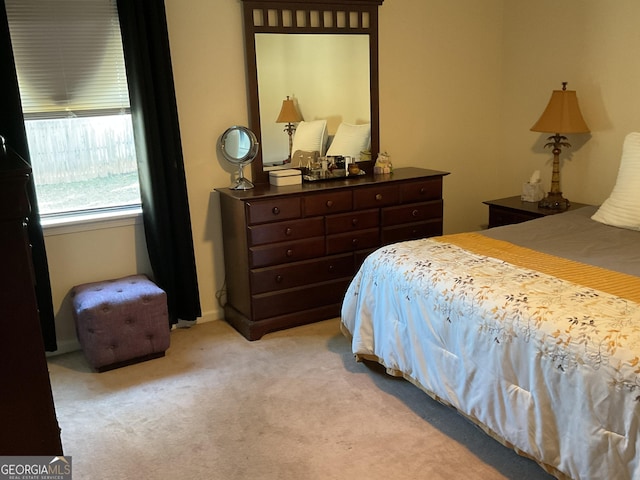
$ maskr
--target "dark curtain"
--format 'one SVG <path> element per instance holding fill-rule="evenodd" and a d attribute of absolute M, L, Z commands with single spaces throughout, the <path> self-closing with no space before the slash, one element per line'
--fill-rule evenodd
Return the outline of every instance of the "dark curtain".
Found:
<path fill-rule="evenodd" d="M 169 46 L 164 0 L 117 0 L 118 13 L 120 20 L 135 136 L 141 192 L 144 224 L 148 250 L 155 281 L 167 294 L 170 322 L 175 324 L 178 319 L 194 320 L 201 315 L 187 192 Z"/>
<path fill-rule="evenodd" d="M 19 90 L 4 0 L 0 0 L 0 135 L 5 136 L 7 147 L 12 149 L 28 162 L 30 161 Z M 31 215 L 28 224 L 28 234 L 32 249 L 32 255 L 35 273 L 35 287 L 44 344 L 47 351 L 56 351 L 57 347 L 53 306 L 50 280 L 42 227 L 40 221 L 38 206 L 33 178 L 28 183 L 28 194 L 31 205 Z"/>

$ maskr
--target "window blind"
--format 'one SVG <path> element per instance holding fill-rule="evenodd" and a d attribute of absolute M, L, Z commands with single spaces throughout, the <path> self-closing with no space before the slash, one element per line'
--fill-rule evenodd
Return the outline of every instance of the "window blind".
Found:
<path fill-rule="evenodd" d="M 129 100 L 116 0 L 5 0 L 9 26 L 24 114 L 26 119 L 101 115 L 129 112 Z"/>

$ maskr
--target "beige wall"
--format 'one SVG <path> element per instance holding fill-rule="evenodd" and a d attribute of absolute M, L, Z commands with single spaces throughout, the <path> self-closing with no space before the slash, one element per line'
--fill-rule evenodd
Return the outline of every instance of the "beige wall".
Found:
<path fill-rule="evenodd" d="M 65 233 L 68 229 L 63 227 L 47 230 L 45 240 L 51 279 L 54 308 L 56 315 L 56 332 L 58 340 L 58 353 L 64 353 L 78 348 L 68 292 L 74 285 L 124 276 L 139 273 L 151 274 L 141 220 L 136 221 L 113 221 L 93 224 L 88 230 L 76 233 Z"/>
<path fill-rule="evenodd" d="M 388 0 L 380 9 L 380 99 L 381 149 L 391 155 L 394 167 L 416 166 L 452 172 L 444 181 L 445 213 L 445 232 L 477 229 L 487 221 L 486 207 L 480 202 L 493 196 L 498 183 L 494 171 L 499 165 L 500 137 L 502 0 L 428 0 Z"/>
<path fill-rule="evenodd" d="M 528 131 L 542 111 L 552 91 L 564 81 L 577 90 L 583 113 L 592 130 L 591 137 L 572 138 L 571 160 L 563 163 L 563 188 L 568 198 L 592 204 L 603 201 L 615 181 L 622 139 L 630 131 L 640 129 L 636 105 L 640 104 L 640 68 L 634 53 L 640 50 L 640 32 L 636 27 L 640 6 L 638 0 L 563 0 L 455 0 L 386 0 L 380 9 L 380 78 L 381 148 L 390 153 L 395 167 L 418 166 L 452 172 L 445 180 L 445 232 L 479 229 L 487 223 L 487 209 L 482 200 L 517 194 L 533 170 L 540 169 L 547 187 L 550 175 L 550 152 L 542 149 L 543 135 Z M 188 187 L 201 301 L 205 321 L 223 317 L 215 296 L 225 281 L 218 197 L 211 189 L 229 185 L 233 170 L 216 153 L 216 140 L 229 125 L 248 123 L 244 57 L 240 0 L 166 0 L 169 30 Z M 47 237 L 59 337 L 63 345 L 75 345 L 72 322 L 63 305 L 64 298 L 73 284 L 145 270 L 144 243 L 140 225 L 113 229 Z"/>
<path fill-rule="evenodd" d="M 504 28 L 502 136 L 504 140 L 501 155 L 505 169 L 503 177 L 511 182 L 496 190 L 496 195 L 506 195 L 518 188 L 518 182 L 526 180 L 533 170 L 540 169 L 545 187 L 550 183 L 552 153 L 542 147 L 547 135 L 528 131 L 542 112 L 553 90 L 561 88 L 561 82 L 567 81 L 570 89 L 576 90 L 583 115 L 591 131 L 589 135 L 568 135 L 572 148 L 563 151 L 561 162 L 561 186 L 566 198 L 585 203 L 600 204 L 612 189 L 617 173 L 624 136 L 631 131 L 640 131 L 640 118 L 637 107 L 640 103 L 640 64 L 635 59 L 640 48 L 640 31 L 637 27 L 640 16 L 640 3 L 636 0 L 618 0 L 614 2 L 599 0 L 539 0 L 535 2 L 524 0 L 509 0 L 505 2 Z"/>

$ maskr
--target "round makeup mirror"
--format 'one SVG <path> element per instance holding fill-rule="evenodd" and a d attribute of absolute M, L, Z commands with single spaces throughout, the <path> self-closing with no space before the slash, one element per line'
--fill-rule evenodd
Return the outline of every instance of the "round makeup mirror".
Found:
<path fill-rule="evenodd" d="M 259 146 L 255 134 L 247 128 L 242 126 L 232 126 L 226 130 L 220 138 L 219 145 L 220 150 L 225 159 L 231 163 L 238 166 L 238 177 L 230 187 L 233 190 L 248 190 L 254 187 L 253 183 L 244 177 L 243 172 L 244 166 L 251 163 L 257 155 Z"/>

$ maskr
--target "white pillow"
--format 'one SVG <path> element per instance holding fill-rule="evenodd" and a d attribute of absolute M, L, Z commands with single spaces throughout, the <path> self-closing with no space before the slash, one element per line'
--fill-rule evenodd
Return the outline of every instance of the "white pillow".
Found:
<path fill-rule="evenodd" d="M 323 156 L 327 138 L 327 120 L 315 120 L 310 122 L 301 121 L 297 127 L 293 139 L 292 152 L 298 151 L 298 150 L 310 152 L 318 151 Z"/>
<path fill-rule="evenodd" d="M 327 156 L 351 156 L 359 160 L 360 152 L 369 149 L 370 143 L 370 134 L 371 124 L 354 125 L 345 123 L 341 123 L 337 130 L 334 138 L 327 152 Z"/>
<path fill-rule="evenodd" d="M 640 133 L 632 132 L 627 135 L 624 141 L 621 161 L 615 186 L 610 195 L 591 218 L 597 221 L 609 225 L 634 230 L 640 230 Z"/>

